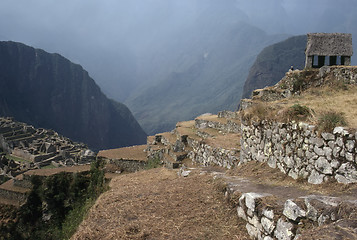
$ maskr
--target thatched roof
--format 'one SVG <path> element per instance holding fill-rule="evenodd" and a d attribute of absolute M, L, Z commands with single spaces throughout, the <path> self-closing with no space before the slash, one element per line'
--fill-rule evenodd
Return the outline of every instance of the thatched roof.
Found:
<path fill-rule="evenodd" d="M 317 55 L 318 56 L 353 56 L 352 38 L 352 34 L 340 33 L 310 33 L 306 35 L 308 38 L 306 50 L 305 52 L 307 56 Z"/>

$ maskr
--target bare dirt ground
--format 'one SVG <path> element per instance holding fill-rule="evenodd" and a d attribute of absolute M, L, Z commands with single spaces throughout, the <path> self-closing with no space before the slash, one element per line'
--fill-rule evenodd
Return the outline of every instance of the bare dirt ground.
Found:
<path fill-rule="evenodd" d="M 224 199 L 223 194 L 219 189 L 220 184 L 207 175 L 199 175 L 199 171 L 193 172 L 187 177 L 179 177 L 175 171 L 161 168 L 118 176 L 110 182 L 111 189 L 102 195 L 91 209 L 86 219 L 80 226 L 77 232 L 71 239 L 234 239 L 238 240 L 249 239 L 245 229 L 245 223 L 237 217 L 236 211 L 232 209 Z"/>

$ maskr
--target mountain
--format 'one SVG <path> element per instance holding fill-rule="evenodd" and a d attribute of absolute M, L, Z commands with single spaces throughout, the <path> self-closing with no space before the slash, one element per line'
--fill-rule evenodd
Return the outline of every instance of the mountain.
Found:
<path fill-rule="evenodd" d="M 305 51 L 307 38 L 305 34 L 301 36 L 295 36 L 283 41 L 269 46 L 263 49 L 256 59 L 254 63 L 249 72 L 249 74 L 245 82 L 242 95 L 242 98 L 249 98 L 253 90 L 273 85 L 280 81 L 285 74 L 290 68 L 292 66 L 296 69 L 303 69 L 305 62 Z"/>
<path fill-rule="evenodd" d="M 140 144 L 146 142 L 146 135 L 129 110 L 125 105 L 107 98 L 86 71 L 80 65 L 75 64 L 58 54 L 51 54 L 39 49 L 35 49 L 20 43 L 7 41 L 8 42 L 0 42 L 0 115 L 13 117 L 17 120 L 39 127 L 52 129 L 73 140 L 84 142 L 91 148 L 95 150 Z"/>
<path fill-rule="evenodd" d="M 244 14 L 234 7 L 234 0 L 223 4 L 208 4 L 192 22 L 184 28 L 170 36 L 165 44 L 161 42 L 160 46 L 151 46 L 156 55 L 151 54 L 151 71 L 140 70 L 146 73 L 144 77 L 150 84 L 144 85 L 130 96 L 125 102 L 133 112 L 135 117 L 147 133 L 151 134 L 168 131 L 174 128 L 176 122 L 191 119 L 203 113 L 214 112 L 224 109 L 234 110 L 241 97 L 241 91 L 251 66 L 258 53 L 266 46 L 285 39 L 287 35 L 268 35 L 262 30 L 246 23 Z M 143 61 L 148 62 L 143 56 Z"/>

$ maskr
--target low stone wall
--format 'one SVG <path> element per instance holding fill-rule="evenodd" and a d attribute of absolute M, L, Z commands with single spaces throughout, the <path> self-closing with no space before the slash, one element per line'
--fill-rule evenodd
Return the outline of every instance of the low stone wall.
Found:
<path fill-rule="evenodd" d="M 224 167 L 230 169 L 237 165 L 239 162 L 239 150 L 231 150 L 220 148 L 213 147 L 206 144 L 202 142 L 194 141 L 189 141 L 190 145 L 193 150 L 189 154 L 190 159 L 194 162 L 198 163 L 204 166 L 209 166 L 214 165 Z"/>
<path fill-rule="evenodd" d="M 110 159 L 109 162 L 110 163 L 115 165 L 120 169 L 125 172 L 135 172 L 141 170 L 143 170 L 147 164 L 147 162 L 145 161 L 136 160 L 116 159 Z"/>
<path fill-rule="evenodd" d="M 26 201 L 27 197 L 27 193 L 25 193 L 3 189 L 0 188 L 0 197 L 6 199 L 8 199 L 15 202 L 15 203 L 20 205 Z"/>
<path fill-rule="evenodd" d="M 340 183 L 353 183 L 357 182 L 357 152 L 356 148 L 357 134 L 348 132 L 347 130 L 341 127 L 336 127 L 332 133 L 323 133 L 319 135 L 314 126 L 304 123 L 285 123 L 269 122 L 264 120 L 250 124 L 246 122 L 242 122 L 241 153 L 240 157 L 242 162 L 254 161 L 265 162 L 271 167 L 280 169 L 280 171 L 295 179 L 301 178 L 308 179 L 308 183 L 319 184 L 334 178 Z"/>
<path fill-rule="evenodd" d="M 254 239 L 263 239 L 265 240 L 280 239 L 288 240 L 293 239 L 302 239 L 298 237 L 304 229 L 329 224 L 337 221 L 341 219 L 348 219 L 348 209 L 356 209 L 356 205 L 350 202 L 337 198 L 333 197 L 309 195 L 295 199 L 286 200 L 282 205 L 277 204 L 278 199 L 276 199 L 270 194 L 248 192 L 250 193 L 243 193 L 237 196 L 237 212 L 238 216 L 247 222 L 246 227 L 249 235 Z M 227 191 L 227 196 L 231 196 Z M 340 210 L 345 208 L 345 212 Z"/>
<path fill-rule="evenodd" d="M 201 119 L 195 119 L 195 127 L 198 129 L 211 128 L 219 130 L 230 133 L 239 133 L 240 131 L 240 125 L 233 121 L 229 119 L 227 119 L 227 123 L 223 123 Z"/>

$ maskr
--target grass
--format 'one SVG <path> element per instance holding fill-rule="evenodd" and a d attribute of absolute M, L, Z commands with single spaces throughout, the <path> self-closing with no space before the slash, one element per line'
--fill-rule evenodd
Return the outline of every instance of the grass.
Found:
<path fill-rule="evenodd" d="M 72 238 L 77 239 L 200 239 L 249 239 L 245 227 L 246 223 L 238 217 L 235 210 L 230 208 L 209 175 L 199 175 L 199 172 L 192 172 L 187 178 L 179 177 L 176 172 L 163 168 L 158 168 L 145 171 L 122 175 L 112 179 L 110 185 L 111 189 L 102 195 L 91 209 L 87 217 Z"/>
<path fill-rule="evenodd" d="M 322 114 L 321 115 L 318 120 L 318 127 L 320 131 L 329 132 L 331 132 L 335 127 L 340 126 L 346 126 L 347 124 L 344 117 L 344 114 L 340 112 L 329 111 Z"/>
<path fill-rule="evenodd" d="M 28 163 L 32 161 L 26 160 L 24 159 L 13 155 L 7 154 L 6 157 L 7 159 L 12 160 L 23 163 Z"/>
<path fill-rule="evenodd" d="M 284 99 L 270 102 L 257 102 L 256 105 L 245 111 L 244 117 L 252 120 L 267 119 L 271 119 L 281 121 L 286 121 L 286 115 L 289 109 L 296 113 L 303 112 L 307 113 L 307 109 L 310 109 L 311 116 L 306 118 L 306 121 L 315 124 L 319 124 L 319 119 L 324 118 L 325 114 L 334 112 L 343 117 L 344 121 L 338 121 L 338 124 L 344 125 L 350 128 L 357 128 L 357 86 L 351 85 L 347 85 L 347 89 L 344 87 L 336 87 L 332 85 L 329 86 L 317 87 L 311 88 L 303 92 L 299 95 Z"/>

